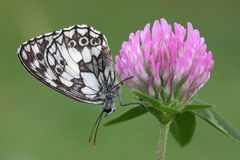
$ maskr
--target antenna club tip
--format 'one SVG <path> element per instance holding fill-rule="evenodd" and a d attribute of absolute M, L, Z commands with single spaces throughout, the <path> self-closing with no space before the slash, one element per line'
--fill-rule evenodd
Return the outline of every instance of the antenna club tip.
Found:
<path fill-rule="evenodd" d="M 96 143 L 93 143 L 92 146 L 93 149 L 96 149 Z"/>

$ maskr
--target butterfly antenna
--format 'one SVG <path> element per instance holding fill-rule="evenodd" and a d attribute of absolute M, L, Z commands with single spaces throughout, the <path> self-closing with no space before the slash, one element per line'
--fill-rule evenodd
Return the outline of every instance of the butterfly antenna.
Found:
<path fill-rule="evenodd" d="M 93 147 L 96 147 L 96 140 L 98 131 L 101 121 L 103 113 L 103 111 L 100 117 L 97 125 L 96 128 L 93 140 Z"/>
<path fill-rule="evenodd" d="M 126 78 L 122 80 L 111 89 L 112 90 L 124 84 L 124 82 L 128 80 L 133 78 L 135 76 L 131 76 L 131 77 Z"/>
<path fill-rule="evenodd" d="M 92 140 L 93 137 L 93 141 L 92 145 L 95 149 L 96 145 L 96 139 L 98 131 L 99 126 L 104 112 L 103 110 L 98 117 L 95 123 L 91 132 L 91 134 L 89 138 L 89 144 Z"/>

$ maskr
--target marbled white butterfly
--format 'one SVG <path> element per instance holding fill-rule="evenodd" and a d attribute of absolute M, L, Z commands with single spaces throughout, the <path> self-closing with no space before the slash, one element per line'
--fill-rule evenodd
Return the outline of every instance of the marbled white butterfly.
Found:
<path fill-rule="evenodd" d="M 95 144 L 97 132 L 103 113 L 109 114 L 114 111 L 114 98 L 119 95 L 120 86 L 124 81 L 119 82 L 117 81 L 110 51 L 106 37 L 98 31 L 87 25 L 77 25 L 67 28 L 38 36 L 22 44 L 18 50 L 18 57 L 25 68 L 35 77 L 46 85 L 67 96 L 79 101 L 94 104 L 98 104 L 102 106 L 102 111 L 95 124 L 91 135 L 90 140 L 95 131 L 93 142 Z"/>

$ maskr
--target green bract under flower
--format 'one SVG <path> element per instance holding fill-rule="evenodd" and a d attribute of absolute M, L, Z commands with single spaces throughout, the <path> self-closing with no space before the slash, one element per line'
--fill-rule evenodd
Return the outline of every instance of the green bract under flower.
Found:
<path fill-rule="evenodd" d="M 118 56 L 116 56 L 116 63 L 115 67 L 121 78 L 124 79 L 132 76 L 134 77 L 126 82 L 129 87 L 139 90 L 144 93 L 162 100 L 165 105 L 169 105 L 173 100 L 177 100 L 182 103 L 188 103 L 200 89 L 208 80 L 210 76 L 210 72 L 214 64 L 212 57 L 212 53 L 208 51 L 205 43 L 198 30 L 193 29 L 192 24 L 188 23 L 187 29 L 177 23 L 174 23 L 174 32 L 171 27 L 164 18 L 159 21 L 157 19 L 151 29 L 150 24 L 146 25 L 144 29 L 135 33 L 131 33 L 128 41 L 123 42 L 122 47 Z"/>

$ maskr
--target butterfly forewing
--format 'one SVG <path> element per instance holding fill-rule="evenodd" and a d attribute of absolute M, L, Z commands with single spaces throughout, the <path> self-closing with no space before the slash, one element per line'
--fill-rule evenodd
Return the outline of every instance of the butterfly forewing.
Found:
<path fill-rule="evenodd" d="M 52 88 L 76 100 L 89 103 L 102 104 L 104 101 L 107 90 L 116 84 L 115 75 L 112 62 L 111 55 L 105 36 L 91 27 L 84 25 L 77 25 L 58 31 L 43 35 L 28 41 L 21 46 L 18 52 L 18 55 L 21 61 L 27 70 L 38 79 Z"/>

